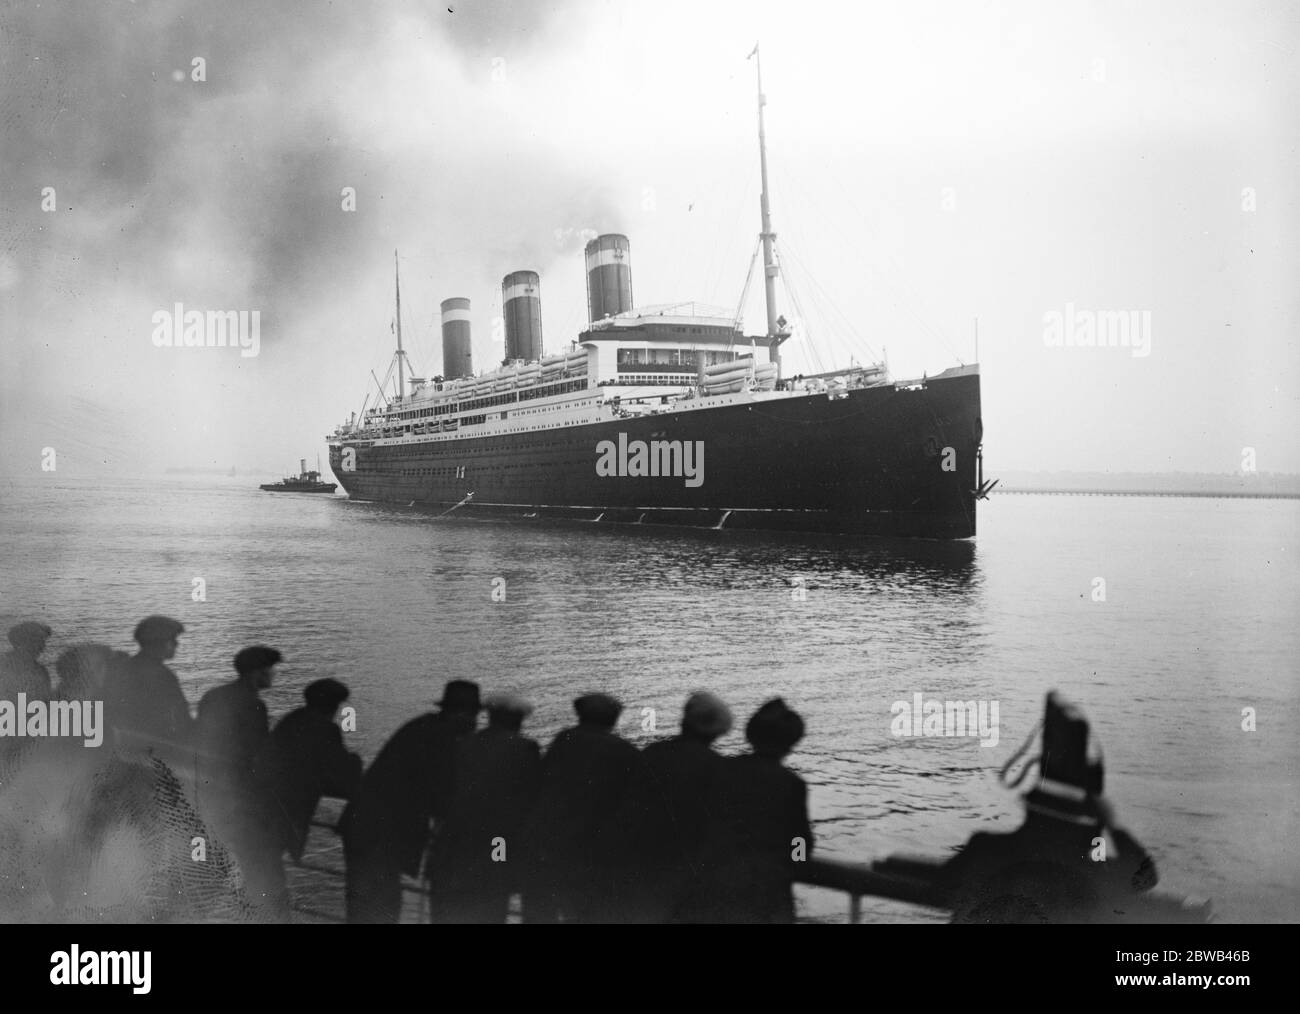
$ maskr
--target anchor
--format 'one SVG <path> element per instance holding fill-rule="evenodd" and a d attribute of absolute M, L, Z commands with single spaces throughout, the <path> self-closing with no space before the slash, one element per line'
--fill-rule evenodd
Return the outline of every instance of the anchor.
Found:
<path fill-rule="evenodd" d="M 470 501 L 475 494 L 471 491 L 460 501 L 447 510 L 436 516 L 438 517 L 443 517 Z"/>
<path fill-rule="evenodd" d="M 986 482 L 983 477 L 983 467 L 982 444 L 977 446 L 977 484 L 972 493 L 976 501 L 987 499 L 992 490 L 996 487 L 1000 480 L 993 479 Z"/>

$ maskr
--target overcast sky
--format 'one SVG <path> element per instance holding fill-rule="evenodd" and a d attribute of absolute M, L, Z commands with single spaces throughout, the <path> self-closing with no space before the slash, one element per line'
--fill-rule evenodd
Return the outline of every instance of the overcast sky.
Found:
<path fill-rule="evenodd" d="M 63 475 L 107 467 L 125 474 L 184 464 L 284 468 L 324 450 L 323 435 L 360 404 L 391 355 L 393 249 L 400 251 L 405 335 L 419 373 L 441 371 L 438 301 L 456 295 L 472 299 L 476 367 L 489 368 L 503 353 L 493 336 L 503 274 L 523 268 L 541 272 L 545 346 L 559 351 L 585 322 L 582 230 L 627 233 L 638 305 L 687 300 L 736 307 L 759 225 L 753 43 L 762 40 L 775 225 L 790 288 L 778 297 L 800 333 L 787 347 L 787 373 L 881 355 L 898 378 L 972 361 L 978 317 L 987 467 L 1006 469 L 1234 472 L 1251 446 L 1261 471 L 1300 471 L 1300 294 L 1300 9 L 1289 3 L 964 3 L 852 4 L 605 2 L 300 3 L 103 1 L 4 5 L 0 18 L 0 468 L 10 477 L 38 471 L 41 447 L 55 446 Z M 261 311 L 261 353 L 154 348 L 152 315 L 180 301 L 186 308 Z M 1080 310 L 1149 312 L 1150 351 L 1048 346 L 1044 322 Z M 745 320 L 762 330 L 761 285 L 755 284 Z M 343 188 L 356 188 L 356 211 L 343 210 Z M 52 186 L 58 209 L 41 208 Z"/>

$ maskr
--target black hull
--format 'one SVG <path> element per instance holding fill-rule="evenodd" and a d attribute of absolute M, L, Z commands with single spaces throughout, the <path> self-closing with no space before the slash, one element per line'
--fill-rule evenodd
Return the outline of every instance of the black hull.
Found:
<path fill-rule="evenodd" d="M 277 492 L 306 493 L 318 493 L 333 494 L 337 488 L 337 484 L 322 484 L 300 485 L 262 484 L 259 488 L 264 491 Z"/>
<path fill-rule="evenodd" d="M 982 434 L 978 372 L 936 378 L 915 389 L 886 386 L 854 390 L 834 399 L 822 394 L 477 438 L 384 445 L 362 442 L 330 447 L 330 468 L 352 498 L 449 509 L 457 505 L 457 514 L 517 518 L 568 518 L 593 521 L 944 539 L 966 539 L 976 535 L 976 458 Z M 688 487 L 683 477 L 598 476 L 598 442 L 619 440 L 624 433 L 627 441 L 703 441 L 702 483 Z M 355 449 L 355 470 L 344 468 L 342 447 Z"/>

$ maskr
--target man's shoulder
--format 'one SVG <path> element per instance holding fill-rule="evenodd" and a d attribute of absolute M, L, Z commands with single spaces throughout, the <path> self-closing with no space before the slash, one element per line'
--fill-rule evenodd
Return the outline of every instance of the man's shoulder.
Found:
<path fill-rule="evenodd" d="M 622 760 L 634 759 L 639 763 L 641 759 L 641 751 L 636 746 L 613 730 L 601 730 L 584 737 L 588 749 L 597 754 L 605 755 Z"/>
<path fill-rule="evenodd" d="M 665 769 L 670 770 L 684 769 L 713 771 L 724 759 L 708 745 L 678 736 L 656 740 L 646 745 L 640 752 L 643 763 L 651 770 Z"/>
<path fill-rule="evenodd" d="M 257 712 L 265 716 L 267 707 L 257 694 L 249 690 L 238 681 L 233 681 L 218 686 L 207 691 L 200 700 L 199 705 L 200 713 L 207 711 L 236 712 L 240 711 Z"/>
<path fill-rule="evenodd" d="M 570 727 L 559 731 L 552 740 L 546 752 L 548 756 L 558 753 L 562 754 L 573 747 L 577 743 L 582 741 L 583 735 L 577 727 Z"/>
<path fill-rule="evenodd" d="M 506 731 L 488 728 L 459 740 L 458 749 L 468 755 L 514 757 L 537 757 L 540 753 L 540 746 L 535 740 L 520 732 Z"/>
<path fill-rule="evenodd" d="M 143 667 L 152 661 L 140 655 L 122 654 L 113 660 L 109 667 L 109 677 L 122 676 L 136 673 L 142 671 Z"/>
<path fill-rule="evenodd" d="M 284 714 L 276 723 L 274 729 L 276 735 L 291 737 L 311 737 L 328 738 L 341 737 L 341 731 L 336 723 L 321 713 L 309 707 L 303 706 Z"/>
<path fill-rule="evenodd" d="M 446 723 L 442 721 L 436 713 L 427 713 L 409 720 L 400 726 L 388 739 L 383 749 L 408 749 L 417 744 L 426 743 L 432 738 L 440 737 L 446 729 Z"/>
<path fill-rule="evenodd" d="M 219 686 L 210 689 L 201 695 L 198 704 L 200 713 L 222 705 L 226 701 L 227 694 L 224 686 Z"/>
<path fill-rule="evenodd" d="M 773 786 L 780 786 L 789 791 L 801 793 L 806 793 L 806 783 L 800 775 L 780 762 L 751 753 L 723 758 L 723 763 L 729 775 L 736 778 L 758 780 Z"/>
<path fill-rule="evenodd" d="M 21 656 L 11 650 L 0 657 L 0 673 L 10 674 L 22 678 L 35 674 L 44 676 L 48 679 L 48 669 L 37 659 Z"/>
<path fill-rule="evenodd" d="M 277 734 L 294 733 L 309 726 L 309 709 L 305 707 L 300 707 L 286 713 L 276 721 L 273 731 Z"/>
<path fill-rule="evenodd" d="M 680 752 L 682 748 L 680 739 L 676 737 L 665 737 L 652 741 L 642 748 L 642 753 L 649 758 L 674 755 Z"/>
<path fill-rule="evenodd" d="M 711 761 L 721 760 L 722 756 L 708 743 L 680 735 L 657 739 L 646 745 L 643 752 L 648 753 L 673 754 Z"/>
<path fill-rule="evenodd" d="M 477 741 L 485 743 L 494 742 L 501 744 L 504 748 L 519 751 L 538 749 L 537 741 L 521 731 L 505 731 L 488 728 L 481 730 L 466 739 L 469 741 Z"/>
<path fill-rule="evenodd" d="M 139 655 L 121 657 L 110 667 L 106 680 L 125 680 L 137 684 L 143 682 L 156 686 L 162 684 L 173 684 L 179 687 L 179 681 L 174 671 L 163 662 Z"/>

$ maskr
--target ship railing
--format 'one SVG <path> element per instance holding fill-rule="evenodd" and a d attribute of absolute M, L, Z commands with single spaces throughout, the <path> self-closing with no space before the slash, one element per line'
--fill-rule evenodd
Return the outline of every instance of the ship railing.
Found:
<path fill-rule="evenodd" d="M 862 897 L 874 895 L 927 905 L 932 901 L 922 886 L 897 876 L 885 876 L 874 870 L 872 864 L 813 857 L 806 863 L 796 882 L 819 888 L 839 891 L 847 895 L 849 923 L 861 922 Z M 335 895 L 340 894 L 345 876 L 335 823 L 313 818 L 311 827 L 332 833 L 332 847 L 307 854 L 292 864 L 291 870 L 300 871 L 295 877 L 309 875 L 320 886 L 328 886 Z M 430 894 L 426 880 L 403 875 L 401 884 L 403 919 L 422 922 L 429 921 Z M 328 922 L 343 922 L 345 917 L 340 897 L 326 908 L 319 907 L 296 895 L 293 909 L 305 917 Z M 517 915 L 521 906 L 516 895 L 511 901 L 511 913 Z M 330 899 L 316 898 L 328 904 Z"/>
<path fill-rule="evenodd" d="M 942 875 L 943 861 L 929 856 L 894 855 L 870 863 L 814 855 L 799 865 L 793 882 L 807 887 L 840 892 L 847 900 L 847 923 L 856 924 L 863 920 L 863 899 L 876 899 L 926 909 L 936 916 L 950 913 L 952 898 Z M 1184 898 L 1160 891 L 1148 891 L 1136 897 L 1125 914 L 1127 921 L 1169 924 L 1201 924 L 1209 921 L 1212 914 L 1210 903 L 1200 899 Z M 336 824 L 315 818 L 311 827 L 331 832 L 331 847 L 303 856 L 292 868 L 322 879 L 339 894 L 345 875 Z M 402 875 L 402 917 L 405 921 L 428 922 L 430 918 L 430 896 L 426 880 Z M 324 921 L 343 922 L 341 898 L 337 910 L 327 911 L 295 899 L 295 910 L 306 916 Z M 518 918 L 520 903 L 517 895 L 511 898 L 511 918 Z"/>
<path fill-rule="evenodd" d="M 814 856 L 801 865 L 794 882 L 821 889 L 838 891 L 846 895 L 848 922 L 861 922 L 863 897 L 886 898 L 932 908 L 943 908 L 942 899 L 928 879 L 924 868 L 908 868 L 905 860 L 887 860 L 884 864 L 857 862 Z M 309 918 L 330 922 L 343 922 L 342 887 L 345 878 L 341 842 L 337 834 L 337 820 L 328 819 L 341 808 L 341 800 L 323 799 L 310 827 L 329 834 L 313 836 L 309 842 L 319 846 L 290 865 L 292 879 L 310 878 L 317 889 L 309 893 L 319 896 L 323 886 L 333 898 L 316 897 L 330 906 L 328 910 L 309 903 L 301 891 L 295 891 L 294 910 Z M 402 875 L 403 919 L 424 922 L 429 921 L 429 891 L 425 880 Z M 512 899 L 512 913 L 519 913 L 518 897 Z M 932 867 L 928 878 L 934 879 Z"/>

